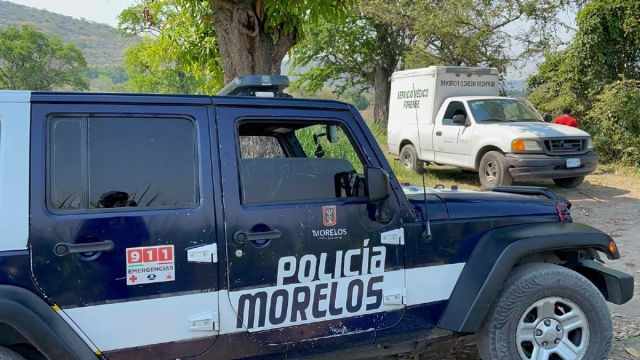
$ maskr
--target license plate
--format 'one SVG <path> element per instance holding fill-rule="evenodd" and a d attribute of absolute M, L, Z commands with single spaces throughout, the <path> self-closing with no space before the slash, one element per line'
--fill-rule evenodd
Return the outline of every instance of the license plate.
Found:
<path fill-rule="evenodd" d="M 566 159 L 566 164 L 567 168 L 575 168 L 580 166 L 581 164 L 580 159 L 578 158 L 568 158 L 570 159 Z"/>

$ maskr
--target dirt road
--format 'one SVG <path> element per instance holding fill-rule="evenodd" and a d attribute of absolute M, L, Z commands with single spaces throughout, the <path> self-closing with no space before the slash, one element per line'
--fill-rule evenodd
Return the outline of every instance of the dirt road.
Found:
<path fill-rule="evenodd" d="M 591 176 L 577 189 L 562 189 L 557 187 L 550 181 L 531 183 L 519 183 L 513 185 L 527 185 L 546 186 L 568 198 L 573 203 L 572 212 L 575 221 L 585 223 L 601 230 L 612 236 L 618 245 L 621 253 L 621 259 L 614 261 L 605 261 L 609 267 L 632 274 L 636 279 L 635 296 L 628 304 L 620 306 L 610 305 L 614 324 L 615 342 L 611 359 L 640 359 L 640 177 L 610 171 L 599 171 Z M 420 359 L 434 359 L 445 360 L 452 359 L 463 360 L 480 359 L 475 348 L 474 339 L 466 337 L 436 346 L 420 356 Z M 472 184 L 468 182 L 465 187 L 473 188 Z M 433 170 L 436 177 L 438 170 Z"/>

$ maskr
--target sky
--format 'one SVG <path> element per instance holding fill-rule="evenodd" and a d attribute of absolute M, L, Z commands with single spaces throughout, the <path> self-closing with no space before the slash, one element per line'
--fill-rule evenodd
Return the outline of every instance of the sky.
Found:
<path fill-rule="evenodd" d="M 83 18 L 87 20 L 103 23 L 116 27 L 117 25 L 117 17 L 122 10 L 138 2 L 137 0 L 82 0 L 82 7 L 78 6 L 79 0 L 8 0 L 12 2 L 41 9 L 45 9 L 49 11 L 77 18 Z M 536 70 L 536 66 L 535 62 L 531 62 L 524 68 L 522 72 L 509 71 L 506 77 L 509 79 L 522 79 Z M 564 21 L 573 27 L 575 24 L 575 14 L 566 12 L 560 15 Z M 569 40 L 572 35 L 564 33 L 559 35 L 564 40 Z"/>
<path fill-rule="evenodd" d="M 45 9 L 49 11 L 77 18 L 84 18 L 87 20 L 103 23 L 113 26 L 117 26 L 117 17 L 121 11 L 138 2 L 135 0 L 84 0 L 80 1 L 76 0 L 8 0 L 22 5 L 33 7 L 40 9 Z"/>

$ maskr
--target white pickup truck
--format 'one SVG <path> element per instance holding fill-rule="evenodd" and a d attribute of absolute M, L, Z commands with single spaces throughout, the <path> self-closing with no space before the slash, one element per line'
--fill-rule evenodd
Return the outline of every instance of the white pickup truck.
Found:
<path fill-rule="evenodd" d="M 491 189 L 499 185 L 510 185 L 513 180 L 552 179 L 559 187 L 570 188 L 579 186 L 587 175 L 595 170 L 598 160 L 590 134 L 576 128 L 544 122 L 540 115 L 531 105 L 516 98 L 499 96 L 499 76 L 496 68 L 483 68 L 432 66 L 427 68 L 399 71 L 392 75 L 388 125 L 388 147 L 391 154 L 399 155 L 401 163 L 405 168 L 421 172 L 425 163 L 456 166 L 464 171 L 478 173 L 483 188 Z"/>

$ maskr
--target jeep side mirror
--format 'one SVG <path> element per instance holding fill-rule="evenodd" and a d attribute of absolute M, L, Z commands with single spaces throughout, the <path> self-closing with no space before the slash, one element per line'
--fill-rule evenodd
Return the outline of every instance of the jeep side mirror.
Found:
<path fill-rule="evenodd" d="M 338 136 L 338 126 L 336 125 L 327 125 L 326 129 L 326 133 L 327 139 L 329 143 L 337 143 L 339 139 Z"/>
<path fill-rule="evenodd" d="M 384 170 L 380 168 L 374 167 L 368 167 L 365 174 L 368 197 L 371 202 L 380 202 L 387 199 L 390 194 L 390 182 L 388 173 Z"/>
<path fill-rule="evenodd" d="M 463 125 L 467 126 L 467 120 L 466 116 L 460 114 L 453 116 L 452 120 L 454 124 Z"/>

